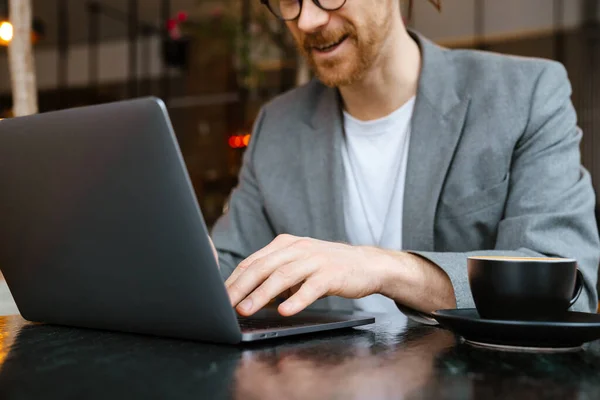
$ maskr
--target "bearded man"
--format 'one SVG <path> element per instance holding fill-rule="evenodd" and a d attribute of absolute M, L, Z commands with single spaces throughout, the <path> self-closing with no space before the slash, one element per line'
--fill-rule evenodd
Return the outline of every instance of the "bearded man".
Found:
<path fill-rule="evenodd" d="M 600 246 L 594 213 L 595 197 L 588 172 L 581 166 L 579 145 L 582 136 L 570 98 L 571 90 L 565 69 L 557 62 L 473 51 L 444 49 L 405 27 L 399 0 L 261 0 L 277 18 L 283 19 L 317 77 L 311 83 L 279 96 L 263 107 L 254 125 L 251 143 L 245 154 L 237 188 L 233 191 L 227 211 L 214 226 L 212 236 L 231 301 L 241 315 L 251 315 L 280 295 L 288 296 L 277 308 L 286 317 L 307 308 L 350 309 L 405 314 L 425 322 L 434 309 L 474 307 L 465 265 L 469 255 L 564 257 L 577 259 L 585 287 L 573 310 L 594 311 L 597 304 L 596 285 Z"/>

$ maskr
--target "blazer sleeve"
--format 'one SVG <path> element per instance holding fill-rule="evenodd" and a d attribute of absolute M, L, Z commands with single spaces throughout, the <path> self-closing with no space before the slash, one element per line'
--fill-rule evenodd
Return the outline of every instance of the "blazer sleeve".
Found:
<path fill-rule="evenodd" d="M 474 307 L 467 276 L 467 257 L 471 255 L 544 256 L 575 258 L 584 278 L 584 289 L 572 309 L 577 311 L 596 312 L 598 298 L 596 288 L 600 255 L 600 245 L 595 215 L 595 197 L 589 173 L 581 166 L 580 153 L 581 130 L 577 126 L 576 113 L 570 99 L 571 89 L 565 68 L 557 63 L 549 63 L 538 77 L 530 102 L 530 112 L 528 124 L 514 150 L 511 168 L 508 197 L 503 218 L 500 222 L 494 249 L 466 253 L 412 252 L 431 261 L 445 271 L 452 283 L 459 308 Z"/>
<path fill-rule="evenodd" d="M 275 235 L 266 215 L 259 185 L 256 177 L 254 160 L 258 143 L 260 139 L 260 133 L 265 117 L 266 112 L 263 107 L 256 120 L 253 129 L 249 146 L 244 154 L 242 166 L 237 187 L 233 190 L 223 215 L 218 219 L 211 232 L 213 242 L 218 253 L 220 270 L 223 279 L 227 279 L 241 261 L 259 249 L 264 247 L 273 240 Z"/>

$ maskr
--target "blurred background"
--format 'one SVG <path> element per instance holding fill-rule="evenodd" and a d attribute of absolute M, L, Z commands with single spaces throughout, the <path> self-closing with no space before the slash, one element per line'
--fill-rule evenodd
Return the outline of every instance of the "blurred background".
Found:
<path fill-rule="evenodd" d="M 234 185 L 251 126 L 261 104 L 275 96 L 309 79 L 309 73 L 297 54 L 284 26 L 269 15 L 258 0 L 30 0 L 33 18 L 32 29 L 33 54 L 40 112 L 151 95 L 161 97 L 167 105 L 207 222 L 210 226 L 220 214 L 227 196 Z M 592 171 L 596 188 L 600 177 L 600 163 L 595 162 L 594 141 L 600 127 L 596 117 L 598 86 L 595 72 L 600 71 L 599 0 L 444 0 L 441 13 L 427 0 L 415 0 L 410 26 L 439 43 L 449 47 L 479 48 L 506 53 L 555 59 L 565 64 L 573 84 L 575 102 L 585 137 L 582 148 L 584 164 Z M 0 117 L 10 117 L 12 113 L 11 81 L 7 48 L 10 39 L 9 0 L 0 0 L 0 110 Z"/>
<path fill-rule="evenodd" d="M 221 213 L 225 201 L 236 181 L 242 155 L 249 141 L 253 121 L 261 105 L 273 97 L 310 79 L 310 73 L 296 52 L 283 24 L 272 18 L 258 0 L 4 0 L 0 0 L 0 119 L 15 116 L 9 65 L 8 46 L 13 38 L 13 22 L 9 17 L 9 3 L 30 7 L 33 65 L 30 72 L 35 75 L 37 104 L 41 112 L 150 95 L 161 97 L 167 106 L 207 223 L 211 226 Z M 600 162 L 595 159 L 600 146 L 599 80 L 595 75 L 600 69 L 600 0 L 443 0 L 441 13 L 427 0 L 415 0 L 409 26 L 442 45 L 455 48 L 476 48 L 517 55 L 541 57 L 558 60 L 567 67 L 573 86 L 573 98 L 584 134 L 582 149 L 583 163 L 592 173 L 596 190 L 600 187 Z"/>

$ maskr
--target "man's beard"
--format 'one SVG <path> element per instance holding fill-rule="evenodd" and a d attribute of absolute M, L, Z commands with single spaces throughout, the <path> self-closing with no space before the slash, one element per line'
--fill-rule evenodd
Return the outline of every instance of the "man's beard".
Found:
<path fill-rule="evenodd" d="M 347 21 L 341 29 L 327 31 L 323 31 L 305 35 L 301 42 L 296 42 L 299 49 L 316 75 L 323 84 L 332 87 L 337 87 L 350 85 L 362 79 L 375 61 L 383 39 L 380 29 L 387 32 L 387 26 L 372 25 L 374 28 L 364 28 L 360 37 L 355 26 Z M 346 46 L 352 46 L 352 50 L 344 49 L 346 57 L 337 57 L 317 63 L 314 58 L 312 52 L 313 48 L 331 43 L 339 42 L 344 36 L 347 43 L 341 45 Z"/>

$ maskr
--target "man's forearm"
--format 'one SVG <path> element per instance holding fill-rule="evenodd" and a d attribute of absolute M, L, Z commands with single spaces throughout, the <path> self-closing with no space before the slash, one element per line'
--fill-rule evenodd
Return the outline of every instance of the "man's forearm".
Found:
<path fill-rule="evenodd" d="M 441 268 L 422 257 L 408 253 L 382 250 L 380 262 L 382 275 L 381 293 L 402 305 L 420 312 L 429 313 L 439 309 L 445 309 L 456 308 L 456 299 L 452 284 L 448 276 Z"/>

